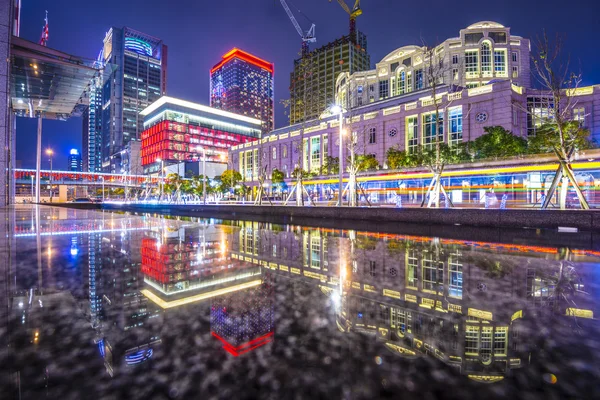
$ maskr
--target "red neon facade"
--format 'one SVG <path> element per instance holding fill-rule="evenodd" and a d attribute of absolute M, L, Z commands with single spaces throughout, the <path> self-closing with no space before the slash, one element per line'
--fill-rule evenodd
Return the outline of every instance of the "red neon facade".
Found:
<path fill-rule="evenodd" d="M 274 71 L 274 65 L 253 55 L 243 51 L 237 48 L 234 48 L 230 51 L 222 56 L 222 60 L 211 69 L 211 74 L 233 58 L 237 58 L 243 60 L 266 70 L 271 73 L 275 72 Z"/>
<path fill-rule="evenodd" d="M 226 155 L 229 148 L 244 143 L 257 139 L 252 137 L 220 130 L 188 124 L 170 121 L 162 121 L 150 127 L 142 132 L 141 157 L 141 165 L 145 166 L 155 163 L 160 159 L 171 162 L 192 161 L 198 161 L 202 159 L 201 147 L 207 150 L 207 161 L 225 162 L 219 154 Z"/>

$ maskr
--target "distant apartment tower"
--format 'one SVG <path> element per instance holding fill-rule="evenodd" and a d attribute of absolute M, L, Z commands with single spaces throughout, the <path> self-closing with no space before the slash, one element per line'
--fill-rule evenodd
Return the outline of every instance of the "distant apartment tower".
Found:
<path fill-rule="evenodd" d="M 367 37 L 362 32 L 356 31 L 356 41 L 349 35 L 343 37 L 312 51 L 306 56 L 294 61 L 294 69 L 290 77 L 290 108 L 289 112 L 290 124 L 295 124 L 303 121 L 317 118 L 330 106 L 334 103 L 336 91 L 336 79 L 340 73 L 345 72 L 351 73 L 368 70 L 370 66 L 370 57 L 367 51 Z"/>
<path fill-rule="evenodd" d="M 71 149 L 70 152 L 68 159 L 68 165 L 69 171 L 80 172 L 82 171 L 82 159 L 81 155 L 77 149 Z"/>
<path fill-rule="evenodd" d="M 234 48 L 223 56 L 221 61 L 210 70 L 210 103 L 211 107 L 258 119 L 264 122 L 263 131 L 270 132 L 274 127 L 274 65 L 242 50 Z"/>
<path fill-rule="evenodd" d="M 111 75 L 103 81 L 101 107 L 102 153 L 102 168 L 104 172 L 123 173 L 131 173 L 124 168 L 121 152 L 131 140 L 140 140 L 143 129 L 143 117 L 138 114 L 166 93 L 167 53 L 167 46 L 163 44 L 162 40 L 126 27 L 122 28 L 112 27 L 106 35 L 102 52 L 102 58 L 107 68 L 112 67 Z"/>

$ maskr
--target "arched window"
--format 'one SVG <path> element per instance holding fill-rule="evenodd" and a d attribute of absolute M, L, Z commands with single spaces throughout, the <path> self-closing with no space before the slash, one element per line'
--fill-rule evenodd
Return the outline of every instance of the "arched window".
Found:
<path fill-rule="evenodd" d="M 491 59 L 491 44 L 488 40 L 481 43 L 481 70 L 483 75 L 486 76 L 486 75 L 491 76 L 492 72 Z"/>
<path fill-rule="evenodd" d="M 405 93 L 406 91 L 406 73 L 404 69 L 403 69 L 398 72 L 397 77 L 397 94 L 400 95 Z"/>

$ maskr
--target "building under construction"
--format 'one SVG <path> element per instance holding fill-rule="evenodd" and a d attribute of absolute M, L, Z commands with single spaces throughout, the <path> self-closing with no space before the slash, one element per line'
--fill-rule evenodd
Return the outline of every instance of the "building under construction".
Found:
<path fill-rule="evenodd" d="M 293 124 L 316 118 L 335 101 L 335 81 L 340 72 L 348 72 L 353 73 L 370 69 L 370 57 L 367 51 L 367 36 L 359 31 L 355 31 L 345 36 L 314 50 L 294 61 L 294 69 L 291 74 L 290 83 L 290 124 Z"/>

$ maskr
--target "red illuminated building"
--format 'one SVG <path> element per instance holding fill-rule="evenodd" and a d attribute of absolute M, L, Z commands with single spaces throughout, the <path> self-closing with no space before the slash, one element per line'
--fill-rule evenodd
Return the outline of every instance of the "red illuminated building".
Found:
<path fill-rule="evenodd" d="M 255 118 L 264 122 L 264 132 L 270 132 L 274 127 L 274 115 L 273 111 L 274 97 L 273 83 L 274 73 L 274 65 L 253 55 L 236 48 L 223 55 L 221 61 L 210 70 L 210 97 L 211 107 L 220 109 Z"/>
<path fill-rule="evenodd" d="M 141 112 L 144 117 L 144 130 L 141 136 L 141 162 L 145 169 L 146 173 L 159 170 L 161 160 L 167 163 L 177 163 L 187 161 L 201 161 L 206 153 L 206 161 L 226 162 L 228 150 L 233 146 L 256 140 L 261 136 L 261 120 L 182 100 L 164 96 Z"/>

